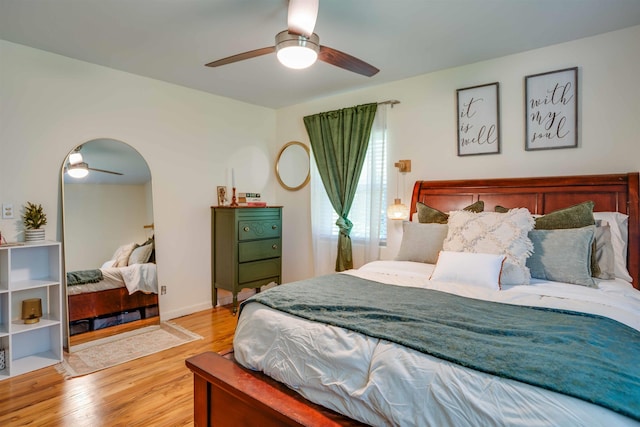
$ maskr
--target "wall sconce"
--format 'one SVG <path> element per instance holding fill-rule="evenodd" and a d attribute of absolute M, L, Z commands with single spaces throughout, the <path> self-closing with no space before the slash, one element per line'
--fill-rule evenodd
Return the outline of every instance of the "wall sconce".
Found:
<path fill-rule="evenodd" d="M 40 298 L 33 298 L 31 299 L 26 299 L 22 301 L 22 314 L 21 318 L 23 319 L 25 324 L 31 324 L 39 322 L 40 317 L 42 317 L 42 304 Z"/>
<path fill-rule="evenodd" d="M 389 206 L 387 210 L 387 218 L 394 220 L 404 220 L 409 219 L 410 210 L 406 205 L 402 203 L 399 193 L 398 186 L 399 188 L 399 172 L 405 173 L 411 171 L 411 160 L 400 160 L 393 165 L 397 168 L 396 193 L 396 197 L 394 200 L 394 204 Z"/>

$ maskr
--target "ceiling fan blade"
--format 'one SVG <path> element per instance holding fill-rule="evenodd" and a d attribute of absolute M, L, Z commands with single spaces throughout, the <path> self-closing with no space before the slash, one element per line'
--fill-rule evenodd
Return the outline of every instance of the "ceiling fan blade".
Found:
<path fill-rule="evenodd" d="M 123 173 L 112 171 L 111 171 L 100 169 L 88 167 L 89 170 L 93 171 L 106 173 L 116 175 L 123 175 Z"/>
<path fill-rule="evenodd" d="M 224 65 L 248 59 L 272 53 L 275 51 L 275 46 L 271 46 L 242 53 L 231 56 L 221 59 L 205 64 L 205 66 L 211 67 L 215 67 Z"/>
<path fill-rule="evenodd" d="M 319 0 L 289 0 L 288 17 L 288 31 L 291 33 L 303 35 L 309 37 L 313 34 L 318 12 Z"/>
<path fill-rule="evenodd" d="M 320 51 L 318 55 L 318 59 L 335 66 L 369 77 L 371 77 L 379 72 L 379 69 L 353 56 L 332 48 L 324 46 L 320 46 Z"/>

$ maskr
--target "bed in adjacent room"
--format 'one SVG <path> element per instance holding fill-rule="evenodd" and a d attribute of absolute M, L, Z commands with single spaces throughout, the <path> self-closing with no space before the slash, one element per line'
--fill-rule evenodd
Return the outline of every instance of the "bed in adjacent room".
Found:
<path fill-rule="evenodd" d="M 243 304 L 234 341 L 233 362 L 211 354 L 198 355 L 187 362 L 195 374 L 196 424 L 273 421 L 274 425 L 328 425 L 346 422 L 376 425 L 640 425 L 640 331 L 638 173 L 614 175 L 450 181 L 417 181 L 412 198 L 413 221 L 404 223 L 403 241 L 396 261 L 375 261 L 356 270 L 284 285 L 259 294 Z"/>
<path fill-rule="evenodd" d="M 140 246 L 134 243 L 121 246 L 115 252 L 113 258 L 97 269 L 66 272 L 69 319 L 71 326 L 71 335 L 131 321 L 157 316 L 158 292 L 157 269 L 154 260 L 154 243 L 151 239 Z"/>

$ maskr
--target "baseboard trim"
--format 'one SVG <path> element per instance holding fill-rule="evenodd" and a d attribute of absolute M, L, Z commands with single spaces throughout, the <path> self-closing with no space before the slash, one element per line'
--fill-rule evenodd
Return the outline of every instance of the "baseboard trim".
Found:
<path fill-rule="evenodd" d="M 162 310 L 163 303 L 161 300 L 159 305 L 160 309 L 160 320 L 164 321 L 184 316 L 200 311 L 211 309 L 213 306 L 211 301 L 177 309 L 168 311 Z M 232 293 L 227 293 L 229 294 L 219 297 L 217 307 L 232 304 L 233 300 Z M 250 297 L 255 294 L 255 289 L 246 289 L 238 293 L 238 301 L 242 301 Z"/>
<path fill-rule="evenodd" d="M 166 311 L 162 310 L 162 300 L 160 303 L 160 317 L 161 321 L 164 321 L 180 317 L 200 311 L 211 309 L 212 305 L 211 301 L 177 309 L 175 310 Z"/>

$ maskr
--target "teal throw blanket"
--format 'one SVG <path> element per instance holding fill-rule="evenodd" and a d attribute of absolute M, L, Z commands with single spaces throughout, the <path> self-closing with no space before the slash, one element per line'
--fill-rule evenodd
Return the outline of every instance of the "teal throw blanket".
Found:
<path fill-rule="evenodd" d="M 90 283 L 97 283 L 103 279 L 102 271 L 99 269 L 94 269 L 92 270 L 85 270 L 79 271 L 67 272 L 67 286 L 71 286 Z"/>
<path fill-rule="evenodd" d="M 278 286 L 257 294 L 242 304 L 241 308 L 254 301 L 299 317 L 344 328 L 398 344 L 476 370 L 526 383 L 588 401 L 640 421 L 640 332 L 608 318 L 578 312 L 487 302 L 432 290 L 387 285 L 344 274 L 335 274 Z"/>

